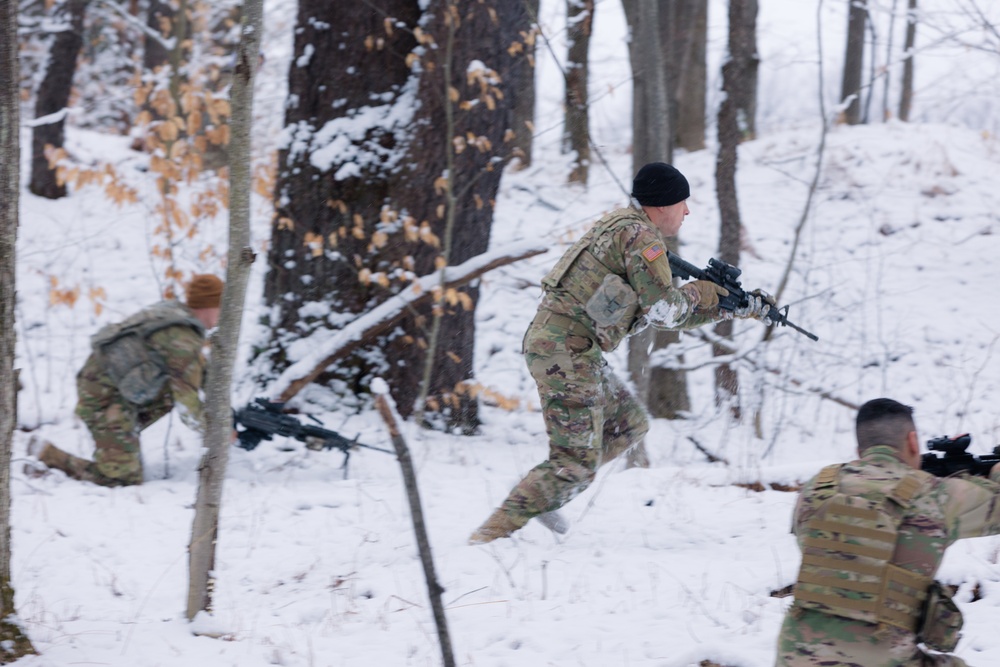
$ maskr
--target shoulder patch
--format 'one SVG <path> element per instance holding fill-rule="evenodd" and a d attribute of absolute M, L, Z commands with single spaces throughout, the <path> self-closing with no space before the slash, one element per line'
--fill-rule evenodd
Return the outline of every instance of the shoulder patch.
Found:
<path fill-rule="evenodd" d="M 665 249 L 662 243 L 658 242 L 654 242 L 644 249 L 641 254 L 646 261 L 650 263 L 664 255 Z"/>

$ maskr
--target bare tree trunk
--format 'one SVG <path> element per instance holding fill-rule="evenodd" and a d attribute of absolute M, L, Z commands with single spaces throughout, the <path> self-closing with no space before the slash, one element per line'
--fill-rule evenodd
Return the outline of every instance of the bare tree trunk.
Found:
<path fill-rule="evenodd" d="M 54 36 L 45 76 L 40 83 L 36 96 L 35 119 L 44 121 L 34 127 L 33 132 L 30 190 L 33 194 L 51 199 L 60 198 L 66 196 L 66 186 L 57 182 L 56 169 L 50 168 L 46 148 L 60 149 L 64 144 L 65 112 L 67 108 L 78 57 L 83 44 L 84 18 L 89 0 L 67 0 L 56 9 L 59 14 L 55 21 L 63 20 L 66 24 Z"/>
<path fill-rule="evenodd" d="M 719 258 L 732 265 L 739 265 L 741 223 L 736 184 L 736 176 L 739 144 L 747 137 L 746 111 L 756 105 L 749 99 L 756 94 L 756 73 L 758 60 L 755 45 L 757 6 L 756 0 L 729 0 L 729 54 L 722 67 L 724 97 L 718 115 L 718 130 L 719 150 L 716 166 L 717 194 L 721 225 L 720 229 Z M 738 401 L 738 377 L 736 371 L 727 364 L 721 364 L 715 369 L 716 399 L 719 404 L 729 403 L 734 416 L 738 418 L 740 413 Z M 732 321 L 716 324 L 715 331 L 723 339 L 732 335 Z M 713 345 L 713 355 L 720 356 L 727 354 L 721 346 Z"/>
<path fill-rule="evenodd" d="M 567 0 L 567 35 L 569 43 L 566 70 L 565 97 L 565 123 L 563 139 L 563 152 L 575 152 L 575 161 L 567 181 L 586 184 L 588 179 L 590 158 L 589 107 L 588 81 L 589 75 L 589 47 L 592 30 L 595 5 L 594 0 Z"/>
<path fill-rule="evenodd" d="M 670 108 L 671 93 L 665 60 L 666 50 L 662 42 L 664 34 L 659 11 L 665 6 L 655 0 L 622 0 L 631 33 L 629 50 L 633 73 L 633 174 L 648 162 L 663 161 L 670 163 L 673 159 Z M 660 349 L 678 341 L 679 336 L 677 332 L 648 329 L 630 338 L 628 356 L 629 372 L 639 398 L 655 417 L 674 418 L 691 408 L 684 371 L 649 367 L 650 349 Z M 677 251 L 677 239 L 667 240 L 671 250 Z"/>
<path fill-rule="evenodd" d="M 757 26 L 758 0 L 740 0 L 730 5 L 730 21 L 736 21 L 739 27 L 736 39 L 730 42 L 730 54 L 739 64 L 739 81 L 731 92 L 736 98 L 736 117 L 741 136 L 741 141 L 753 140 L 756 136 L 756 117 L 758 82 L 758 75 L 760 59 L 757 49 Z"/>
<path fill-rule="evenodd" d="M 260 49 L 263 0 L 246 0 L 242 20 L 242 36 L 238 50 L 230 95 L 232 107 L 230 153 L 233 157 L 230 174 L 230 221 L 227 271 L 218 330 L 213 339 L 213 347 L 207 373 L 205 453 L 199 469 L 199 484 L 189 552 L 189 581 L 187 616 L 190 621 L 200 611 L 210 612 L 212 600 L 211 573 L 215 568 L 215 552 L 223 485 L 231 441 L 232 419 L 230 396 L 247 284 L 254 254 L 250 246 L 251 141 L 253 86 Z"/>
<path fill-rule="evenodd" d="M 512 128 L 515 134 L 513 141 L 515 154 L 520 160 L 522 168 L 530 166 L 532 159 L 536 94 L 535 65 L 536 40 L 538 33 L 538 16 L 540 0 L 523 0 L 527 13 L 527 23 L 522 33 L 529 37 L 524 42 L 524 58 L 517 60 L 513 67 L 517 79 L 521 83 L 513 91 Z"/>
<path fill-rule="evenodd" d="M 169 0 L 148 0 L 147 19 L 147 24 L 151 31 L 158 33 L 165 39 L 169 39 L 173 33 L 173 24 L 175 12 Z M 151 73 L 158 68 L 169 63 L 170 59 L 170 51 L 162 42 L 147 35 L 144 41 L 143 56 L 143 68 Z"/>
<path fill-rule="evenodd" d="M 868 19 L 867 0 L 848 0 L 849 5 L 848 24 L 841 94 L 841 102 L 848 102 L 842 113 L 844 122 L 850 125 L 855 125 L 861 123 L 861 87 L 864 56 L 864 43 L 866 24 Z"/>
<path fill-rule="evenodd" d="M 917 21 L 917 0 L 909 0 L 907 16 L 907 23 L 905 35 L 903 71 L 898 116 L 901 121 L 909 122 L 912 106 L 914 74 L 914 52 Z"/>
<path fill-rule="evenodd" d="M 707 46 L 708 0 L 674 0 L 661 6 L 661 24 L 665 19 L 668 23 L 660 33 L 672 35 L 667 45 L 669 52 L 667 57 L 672 66 L 668 68 L 669 88 L 672 92 L 671 120 L 673 118 L 675 147 L 690 151 L 705 149 L 707 84 L 707 65 L 706 52 Z M 669 6 L 673 11 L 665 11 Z"/>
<path fill-rule="evenodd" d="M 0 664 L 11 663 L 23 656 L 36 653 L 16 614 L 15 591 L 11 580 L 10 493 L 10 470 L 14 427 L 17 419 L 17 373 L 14 368 L 16 348 L 15 316 L 16 312 L 16 275 L 15 270 L 16 240 L 19 217 L 20 157 L 19 82 L 17 24 L 18 2 L 0 2 L 0 203 L 0 275 Z"/>

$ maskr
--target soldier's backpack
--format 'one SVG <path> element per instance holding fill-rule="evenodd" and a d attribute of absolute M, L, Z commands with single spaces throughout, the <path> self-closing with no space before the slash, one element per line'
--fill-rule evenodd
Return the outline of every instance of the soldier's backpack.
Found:
<path fill-rule="evenodd" d="M 201 322 L 177 301 L 164 301 L 147 308 L 121 322 L 106 325 L 91 337 L 91 345 L 103 368 L 126 400 L 138 406 L 147 405 L 159 395 L 167 381 L 169 376 L 165 359 L 148 345 L 148 338 L 157 332 L 172 326 L 187 326 L 195 330 L 200 336 L 204 336 L 205 330 Z"/>

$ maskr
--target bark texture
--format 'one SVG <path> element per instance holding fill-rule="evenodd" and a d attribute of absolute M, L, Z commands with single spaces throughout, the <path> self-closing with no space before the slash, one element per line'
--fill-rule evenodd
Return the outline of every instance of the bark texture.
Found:
<path fill-rule="evenodd" d="M 917 20 L 917 0 L 909 0 L 908 4 L 907 21 L 904 44 L 904 50 L 903 71 L 898 116 L 901 121 L 909 122 L 912 107 L 914 74 L 914 54 Z"/>
<path fill-rule="evenodd" d="M 280 152 L 276 206 L 265 298 L 272 307 L 272 366 L 279 371 L 289 364 L 288 346 L 318 330 L 335 329 L 405 288 L 414 278 L 483 253 L 488 247 L 494 202 L 503 166 L 512 153 L 511 92 L 519 86 L 517 60 L 525 58 L 521 33 L 531 28 L 523 3 L 469 0 L 456 1 L 374 0 L 361 5 L 304 0 L 299 5 L 294 56 L 289 75 L 290 96 L 286 117 L 289 145 Z M 459 389 L 472 377 L 477 284 L 447 294 L 426 406 L 439 425 L 470 432 L 478 426 L 477 404 Z M 403 416 L 411 414 L 421 384 L 432 318 L 429 307 L 415 309 L 398 328 L 332 368 L 324 380 L 338 379 L 342 391 L 363 392 L 375 372 L 386 379 Z M 447 219 L 454 220 L 453 236 L 446 235 Z"/>
<path fill-rule="evenodd" d="M 722 67 L 724 96 L 718 115 L 718 136 L 719 146 L 716 165 L 717 196 L 721 222 L 719 248 L 719 259 L 738 267 L 740 257 L 740 237 L 741 221 L 736 183 L 736 178 L 739 144 L 749 137 L 746 112 L 755 107 L 757 62 L 756 37 L 757 0 L 730 0 L 729 15 L 728 57 Z M 721 364 L 715 371 L 717 401 L 730 403 L 734 416 L 739 417 L 738 392 L 738 377 L 736 371 L 727 364 Z M 726 339 L 732 335 L 732 321 L 716 324 L 715 333 Z M 717 356 L 727 354 L 722 346 L 713 345 L 713 353 Z"/>
<path fill-rule="evenodd" d="M 661 17 L 661 12 L 671 11 L 671 4 L 648 0 L 622 0 L 631 34 L 629 51 L 633 74 L 633 175 L 646 163 L 660 161 L 670 163 L 673 159 L 672 128 L 670 109 L 671 92 L 666 59 L 670 49 L 664 42 L 664 35 L 669 35 L 669 21 Z M 662 368 L 651 368 L 649 364 L 650 350 L 663 348 L 679 340 L 679 333 L 649 328 L 629 339 L 629 372 L 638 396 L 654 417 L 675 418 L 691 408 L 685 372 Z M 678 241 L 674 238 L 668 240 L 669 249 L 676 253 Z"/>
<path fill-rule="evenodd" d="M 530 23 L 520 34 L 525 56 L 516 60 L 512 66 L 515 71 L 512 78 L 520 83 L 513 89 L 512 112 L 513 116 L 512 121 L 514 153 L 520 159 L 522 168 L 530 166 L 532 159 L 535 118 L 536 87 L 535 76 L 535 53 L 539 33 L 537 25 L 540 0 L 522 0 L 527 12 L 526 20 Z"/>
<path fill-rule="evenodd" d="M 594 0 L 566 0 L 567 18 L 567 37 L 569 44 L 566 68 L 565 95 L 565 116 L 563 145 L 564 151 L 575 153 L 574 165 L 568 178 L 569 182 L 588 183 L 590 156 L 589 109 L 588 81 L 589 77 L 589 48 L 593 25 L 595 5 Z"/>
<path fill-rule="evenodd" d="M 850 8 L 848 14 L 848 28 L 846 41 L 841 93 L 841 102 L 848 102 L 842 113 L 843 121 L 850 125 L 861 124 L 861 88 L 864 59 L 864 41 L 866 24 L 868 19 L 867 0 L 848 0 Z"/>
<path fill-rule="evenodd" d="M 68 0 L 58 6 L 55 21 L 65 27 L 53 37 L 47 69 L 36 93 L 35 119 L 44 121 L 33 128 L 30 189 L 33 194 L 50 199 L 56 199 L 66 196 L 66 186 L 57 181 L 55 169 L 50 167 L 45 149 L 61 149 L 64 145 L 65 110 L 68 106 L 77 60 L 83 44 L 85 12 L 90 0 Z"/>
<path fill-rule="evenodd" d="M 16 340 L 15 324 L 16 292 L 15 262 L 17 229 L 19 221 L 20 152 L 17 41 L 17 2 L 1 2 L 0 7 L 0 202 L 4 202 L 0 209 L 0 664 L 7 664 L 36 652 L 16 615 L 15 592 L 11 579 L 10 494 L 10 473 L 13 433 L 17 417 L 17 373 L 14 368 Z"/>
<path fill-rule="evenodd" d="M 218 329 L 212 340 L 212 352 L 207 373 L 205 453 L 199 468 L 199 483 L 189 553 L 189 581 L 187 617 L 192 620 L 198 612 L 211 610 L 212 596 L 211 574 L 215 567 L 215 552 L 219 529 L 219 516 L 232 431 L 231 386 L 240 332 L 246 288 L 254 255 L 250 246 L 251 136 L 253 101 L 253 85 L 260 49 L 263 0 L 245 0 L 242 27 L 242 37 L 237 54 L 230 97 L 232 105 L 230 153 L 233 158 L 230 174 L 230 217 L 227 271 Z"/>
<path fill-rule="evenodd" d="M 692 151 L 705 149 L 707 82 L 707 61 L 706 57 L 708 16 L 708 0 L 673 0 L 661 6 L 661 33 L 672 35 L 665 45 L 669 51 L 667 55 L 669 83 L 671 93 L 671 116 L 674 127 L 674 143 L 676 148 Z"/>

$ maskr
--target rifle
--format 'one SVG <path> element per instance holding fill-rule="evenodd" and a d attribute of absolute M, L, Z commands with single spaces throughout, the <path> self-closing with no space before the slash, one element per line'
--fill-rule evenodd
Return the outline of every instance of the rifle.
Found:
<path fill-rule="evenodd" d="M 964 434 L 953 438 L 949 438 L 945 436 L 932 439 L 927 442 L 928 449 L 932 451 L 922 455 L 921 462 L 921 469 L 939 477 L 946 477 L 959 472 L 966 472 L 973 475 L 988 477 L 993 466 L 1000 462 L 1000 446 L 994 447 L 992 455 L 978 457 L 966 451 L 971 442 L 971 435 Z M 933 452 L 942 452 L 944 456 L 939 456 Z"/>
<path fill-rule="evenodd" d="M 683 279 L 692 279 L 709 281 L 728 290 L 728 296 L 719 296 L 719 307 L 725 310 L 732 311 L 749 306 L 749 295 L 742 288 L 738 279 L 742 272 L 741 269 L 715 258 L 711 258 L 706 269 L 700 269 L 668 251 L 668 258 L 673 274 Z M 771 323 L 789 327 L 817 342 L 818 337 L 788 320 L 787 314 L 789 309 L 787 305 L 782 308 L 773 305 L 765 316 Z"/>
<path fill-rule="evenodd" d="M 344 455 L 342 466 L 346 480 L 350 450 L 355 447 L 360 447 L 391 454 L 396 452 L 357 442 L 357 438 L 350 440 L 336 432 L 318 426 L 304 425 L 295 418 L 283 412 L 284 403 L 271 401 L 259 397 L 245 407 L 234 411 L 234 425 L 239 441 L 238 446 L 248 451 L 254 450 L 262 440 L 272 440 L 274 435 L 294 438 L 305 443 L 307 448 L 315 450 L 338 448 Z M 320 420 L 310 416 L 317 424 L 321 424 Z"/>

